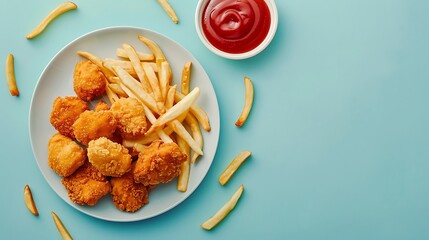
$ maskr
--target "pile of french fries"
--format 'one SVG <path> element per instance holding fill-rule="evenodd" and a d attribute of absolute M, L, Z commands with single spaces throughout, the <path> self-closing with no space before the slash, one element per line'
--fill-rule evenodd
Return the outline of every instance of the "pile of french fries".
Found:
<path fill-rule="evenodd" d="M 177 84 L 173 85 L 173 79 L 171 67 L 159 45 L 149 38 L 139 35 L 138 39 L 149 49 L 151 53 L 138 52 L 132 45 L 125 43 L 116 50 L 117 59 L 108 58 L 103 59 L 89 52 L 79 51 L 79 55 L 89 60 L 98 66 L 107 78 L 106 94 L 111 103 L 121 98 L 131 97 L 140 101 L 144 107 L 145 114 L 151 125 L 145 136 L 138 139 L 123 139 L 123 146 L 132 148 L 138 152 L 155 140 L 160 139 L 166 143 L 173 142 L 171 135 L 175 132 L 175 139 L 182 151 L 188 155 L 188 160 L 181 166 L 182 170 L 178 180 L 178 190 L 183 192 L 187 190 L 190 171 L 190 164 L 195 162 L 203 153 L 203 146 L 202 127 L 206 132 L 211 130 L 209 119 L 205 111 L 195 103 L 200 93 L 199 87 L 190 90 L 191 68 L 191 62 L 184 63 L 180 85 L 182 89 L 179 93 Z"/>

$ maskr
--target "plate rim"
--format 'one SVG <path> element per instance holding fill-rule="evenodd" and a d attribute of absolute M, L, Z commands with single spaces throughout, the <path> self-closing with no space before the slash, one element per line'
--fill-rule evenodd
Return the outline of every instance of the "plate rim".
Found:
<path fill-rule="evenodd" d="M 214 87 L 210 78 L 202 65 L 192 53 L 181 45 L 181 44 L 167 36 L 151 29 L 134 26 L 123 26 L 120 25 L 116 26 L 112 26 L 100 28 L 90 31 L 79 36 L 70 41 L 59 50 L 56 53 L 48 62 L 43 69 L 39 76 L 33 91 L 32 94 L 28 116 L 28 130 L 32 152 L 32 153 L 40 172 L 50 187 L 56 194 L 62 200 L 75 209 L 84 214 L 102 220 L 113 222 L 133 222 L 145 220 L 161 215 L 176 207 L 187 199 L 198 189 L 210 170 L 217 153 L 220 137 L 220 131 L 221 127 L 219 103 L 217 97 Z M 173 204 L 162 210 L 147 216 L 128 219 L 122 219 L 102 217 L 89 211 L 84 211 L 80 205 L 72 204 L 67 200 L 67 196 L 62 196 L 51 183 L 43 170 L 42 167 L 37 159 L 36 154 L 35 147 L 33 143 L 32 130 L 32 120 L 31 116 L 35 106 L 34 102 L 34 98 L 40 87 L 42 79 L 49 68 L 62 52 L 77 42 L 91 35 L 107 31 L 123 31 L 128 29 L 136 31 L 149 32 L 155 34 L 172 42 L 178 46 L 195 60 L 201 67 L 208 80 L 208 82 L 213 90 L 214 99 L 210 99 L 211 101 L 215 101 L 215 103 L 218 122 L 217 121 L 218 129 L 211 129 L 210 133 L 215 133 L 215 137 L 213 157 L 208 165 L 207 170 L 193 189 L 188 190 L 185 197 L 182 198 Z M 209 122 L 213 123 L 212 118 Z"/>

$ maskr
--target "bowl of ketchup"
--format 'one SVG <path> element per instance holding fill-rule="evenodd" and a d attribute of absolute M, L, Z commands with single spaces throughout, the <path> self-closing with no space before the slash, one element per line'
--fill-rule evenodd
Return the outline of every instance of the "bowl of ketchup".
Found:
<path fill-rule="evenodd" d="M 264 50 L 269 44 L 273 38 L 277 29 L 278 21 L 278 15 L 276 6 L 274 0 L 199 0 L 197 7 L 195 17 L 196 30 L 200 39 L 207 48 L 219 56 L 231 59 L 243 59 L 252 57 Z"/>

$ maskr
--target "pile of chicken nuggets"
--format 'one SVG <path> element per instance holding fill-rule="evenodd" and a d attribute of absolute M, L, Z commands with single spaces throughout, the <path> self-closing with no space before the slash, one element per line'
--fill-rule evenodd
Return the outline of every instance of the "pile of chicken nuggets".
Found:
<path fill-rule="evenodd" d="M 100 99 L 106 92 L 106 78 L 99 67 L 88 60 L 77 63 L 74 73 L 74 91 L 77 96 L 60 96 L 55 99 L 50 116 L 50 122 L 57 131 L 50 139 L 48 143 L 48 164 L 62 179 L 62 183 L 68 192 L 69 198 L 76 204 L 93 206 L 103 197 L 110 194 L 115 206 L 122 211 L 134 212 L 148 203 L 148 196 L 151 190 L 159 184 L 169 182 L 180 174 L 180 166 L 187 158 L 187 154 L 181 151 L 176 143 L 165 143 L 160 140 L 155 140 L 146 148 L 138 153 L 121 145 L 123 139 L 138 138 L 144 136 L 150 125 L 145 115 L 144 107 L 136 98 L 122 98 L 110 105 Z M 90 103 L 96 102 L 95 107 L 91 110 Z"/>

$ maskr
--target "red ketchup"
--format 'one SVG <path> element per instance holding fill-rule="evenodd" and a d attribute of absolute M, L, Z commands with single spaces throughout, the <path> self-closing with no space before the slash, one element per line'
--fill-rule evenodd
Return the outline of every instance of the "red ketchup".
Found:
<path fill-rule="evenodd" d="M 206 6 L 203 13 L 202 26 L 204 34 L 209 42 L 218 49 L 225 52 L 234 54 L 247 52 L 255 48 L 263 42 L 269 31 L 271 19 L 268 7 L 264 0 L 210 0 Z"/>

